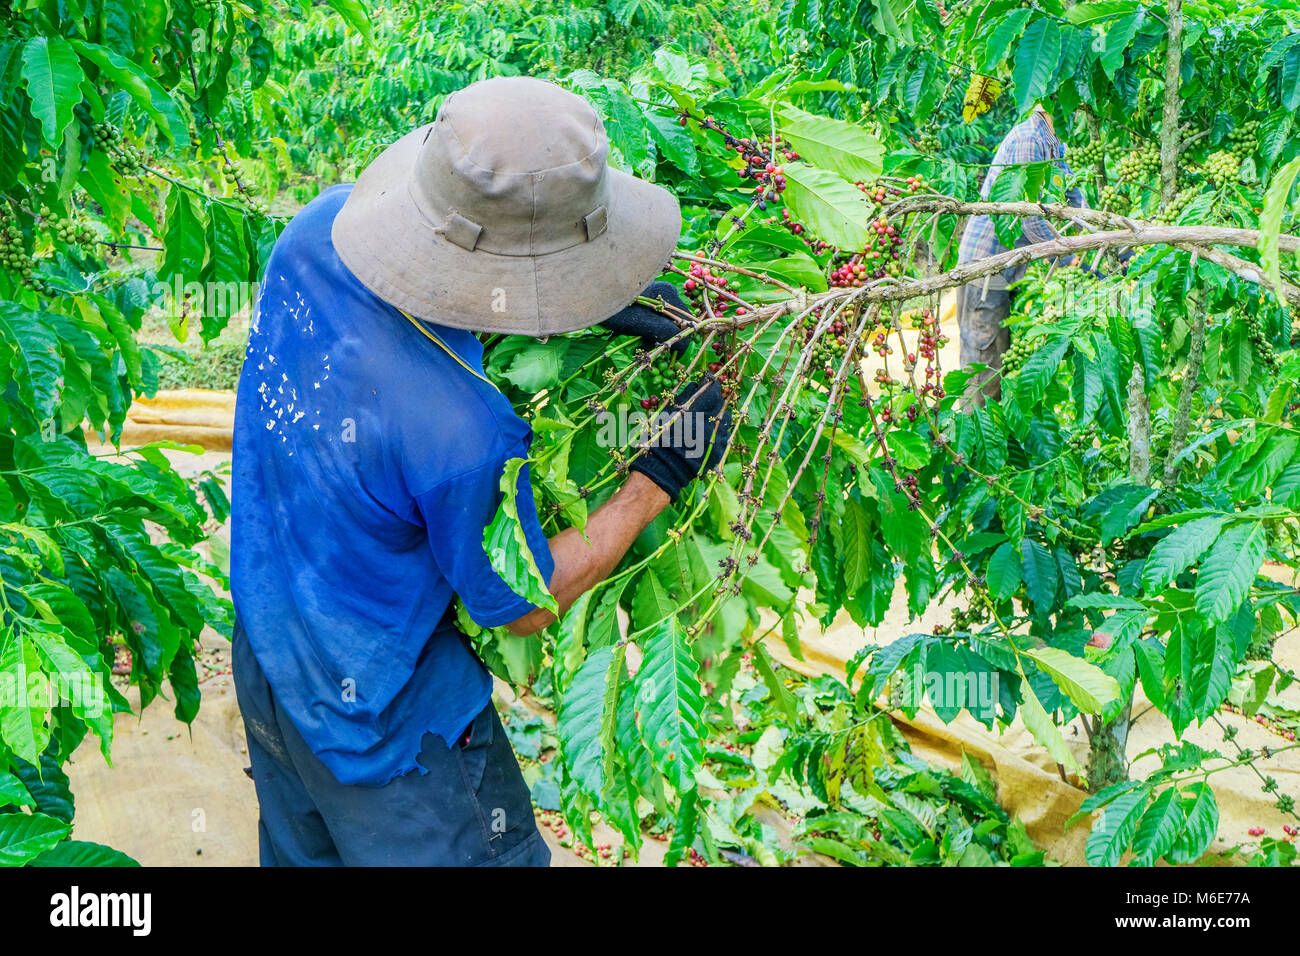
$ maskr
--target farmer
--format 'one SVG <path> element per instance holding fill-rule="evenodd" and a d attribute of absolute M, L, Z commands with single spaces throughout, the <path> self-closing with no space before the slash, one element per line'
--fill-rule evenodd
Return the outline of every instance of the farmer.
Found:
<path fill-rule="evenodd" d="M 1001 391 L 999 370 L 1010 343 L 1010 334 L 1005 323 L 1011 312 L 1012 286 L 1023 277 L 1027 265 L 1021 264 L 964 285 L 957 290 L 957 315 L 960 333 L 960 360 L 963 368 L 976 362 L 989 366 L 989 370 L 978 374 L 972 381 L 968 394 L 981 405 L 986 397 L 999 397 Z M 1066 149 L 1056 135 L 1051 114 L 1040 104 L 1035 106 L 1028 118 L 1012 128 L 999 145 L 981 189 L 981 197 L 987 201 L 994 183 L 1003 168 L 1052 160 L 1067 182 L 1073 173 L 1063 159 Z M 970 219 L 959 245 L 958 263 L 966 263 L 1006 251 L 997 238 L 992 216 L 977 216 Z M 1060 235 L 1047 219 L 1039 217 L 1023 218 L 1021 233 L 1016 239 L 1015 247 L 1051 240 Z M 1084 197 L 1077 187 L 1065 192 L 1068 205 L 1087 208 Z M 1072 256 L 1061 261 L 1062 266 L 1072 266 L 1078 259 Z"/>
<path fill-rule="evenodd" d="M 243 366 L 235 421 L 231 583 L 235 608 L 234 673 L 260 809 L 259 838 L 262 865 L 450 864 L 546 865 L 550 855 L 535 825 L 528 788 L 491 703 L 491 677 L 454 625 L 453 597 L 477 624 L 528 636 L 555 619 L 514 592 L 493 568 L 481 542 L 499 504 L 506 462 L 529 455 L 531 430 L 483 374 L 481 332 L 544 337 L 603 324 L 657 343 L 679 330 L 666 316 L 631 302 L 663 268 L 680 234 L 679 206 L 668 191 L 608 168 L 604 125 L 584 99 L 529 77 L 479 82 L 446 98 L 435 121 L 396 141 L 365 170 L 355 185 L 329 188 L 292 219 L 270 254 Z M 545 539 L 524 467 L 519 473 L 517 507 L 529 548 L 562 612 L 612 571 L 640 532 L 701 472 L 719 461 L 730 428 L 716 381 L 684 389 L 694 400 L 662 438 L 634 459 L 624 484 L 590 516 L 584 535 L 571 528 Z M 669 285 L 653 288 L 679 304 Z"/>

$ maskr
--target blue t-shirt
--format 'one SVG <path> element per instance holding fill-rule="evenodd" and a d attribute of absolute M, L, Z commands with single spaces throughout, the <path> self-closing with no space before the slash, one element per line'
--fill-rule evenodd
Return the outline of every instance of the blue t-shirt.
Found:
<path fill-rule="evenodd" d="M 485 628 L 509 623 L 534 609 L 494 573 L 481 542 L 501 499 L 499 485 L 507 459 L 527 456 L 532 432 L 498 390 L 471 374 L 353 276 L 333 251 L 331 225 L 352 187 L 331 187 L 297 214 L 272 251 L 258 299 L 238 389 L 233 452 L 231 587 L 237 614 L 278 701 L 312 749 L 341 782 L 378 785 L 422 767 L 416 761 L 426 731 L 451 743 L 490 699 L 491 678 L 461 635 L 444 619 L 453 596 L 460 596 L 472 618 Z M 554 564 L 537 517 L 525 467 L 519 474 L 519 515 L 541 572 L 549 580 Z M 470 368 L 482 372 L 482 346 L 471 332 L 428 325 Z"/>

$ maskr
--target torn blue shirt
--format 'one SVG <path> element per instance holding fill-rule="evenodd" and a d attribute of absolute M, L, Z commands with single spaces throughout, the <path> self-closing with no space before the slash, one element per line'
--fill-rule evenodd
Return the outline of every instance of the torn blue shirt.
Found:
<path fill-rule="evenodd" d="M 416 769 L 424 733 L 438 734 L 450 745 L 490 699 L 491 677 L 449 619 L 449 604 L 456 595 L 482 627 L 502 626 L 534 609 L 494 572 L 481 542 L 501 500 L 499 485 L 507 460 L 528 455 L 532 431 L 495 387 L 470 373 L 352 275 L 334 252 L 330 228 L 352 187 L 331 187 L 298 213 L 280 236 L 270 257 L 255 311 L 238 389 L 233 452 L 231 588 L 237 614 L 279 703 L 315 753 L 342 783 L 378 785 Z M 536 513 L 526 466 L 519 475 L 518 513 L 539 568 L 549 582 L 554 564 Z M 472 332 L 426 325 L 473 370 L 482 372 L 482 346 Z"/>

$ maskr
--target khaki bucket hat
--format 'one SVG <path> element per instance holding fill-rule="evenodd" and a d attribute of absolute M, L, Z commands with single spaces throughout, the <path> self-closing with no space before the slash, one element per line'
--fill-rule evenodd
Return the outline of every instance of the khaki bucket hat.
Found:
<path fill-rule="evenodd" d="M 364 170 L 332 226 L 332 241 L 341 260 L 365 286 L 385 301 L 423 320 L 467 330 L 542 336 L 581 329 L 603 321 L 633 300 L 663 269 L 678 240 L 681 222 L 677 201 L 669 191 L 608 167 L 608 142 L 601 119 L 587 101 L 548 82 L 522 76 L 482 80 L 446 97 L 433 123 L 417 129 L 390 146 Z"/>

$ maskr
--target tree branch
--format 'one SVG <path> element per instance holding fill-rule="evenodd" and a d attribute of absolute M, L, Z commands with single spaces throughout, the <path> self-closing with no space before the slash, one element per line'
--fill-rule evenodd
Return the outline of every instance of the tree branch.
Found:
<path fill-rule="evenodd" d="M 1098 232 L 1086 235 L 1063 237 L 1029 245 L 959 265 L 938 275 L 905 280 L 889 285 L 877 285 L 865 293 L 866 300 L 898 300 L 933 294 L 1009 268 L 1045 258 L 1065 257 L 1098 250 L 1156 245 L 1164 245 L 1179 248 L 1224 245 L 1253 248 L 1259 243 L 1259 231 L 1220 227 L 1196 226 L 1162 226 L 1134 223 L 1133 228 Z M 1215 250 L 1204 250 L 1202 256 L 1253 282 L 1263 282 L 1262 273 L 1257 265 L 1226 254 L 1212 254 Z M 1290 251 L 1300 249 L 1300 238 L 1285 236 L 1279 238 L 1279 246 Z M 1287 296 L 1300 303 L 1300 288 L 1290 286 Z M 1025 206 L 1041 211 L 1049 207 L 1024 204 L 980 204 Z"/>
<path fill-rule="evenodd" d="M 1213 247 L 1257 248 L 1261 237 L 1258 230 L 1200 225 L 1161 225 L 1132 219 L 1108 212 L 1053 204 L 1022 202 L 991 202 L 965 203 L 949 197 L 933 196 L 903 200 L 889 207 L 889 216 L 900 210 L 910 212 L 931 211 L 967 215 L 1041 216 L 1097 224 L 1105 229 L 1085 235 L 1063 236 L 960 264 L 942 273 L 914 278 L 883 277 L 864 286 L 833 289 L 825 293 L 796 296 L 801 309 L 811 309 L 854 295 L 864 302 L 901 301 L 929 296 L 1014 267 L 1035 261 L 1113 249 L 1161 245 L 1194 253 L 1255 284 L 1268 285 L 1259 265 Z M 759 307 L 737 319 L 710 319 L 695 326 L 719 330 L 741 328 L 790 310 L 789 301 Z M 1284 234 L 1278 237 L 1278 249 L 1293 253 L 1300 252 L 1300 238 Z M 1300 286 L 1284 281 L 1284 293 L 1288 299 L 1300 306 Z M 737 267 L 718 262 L 720 268 L 739 271 Z"/>

